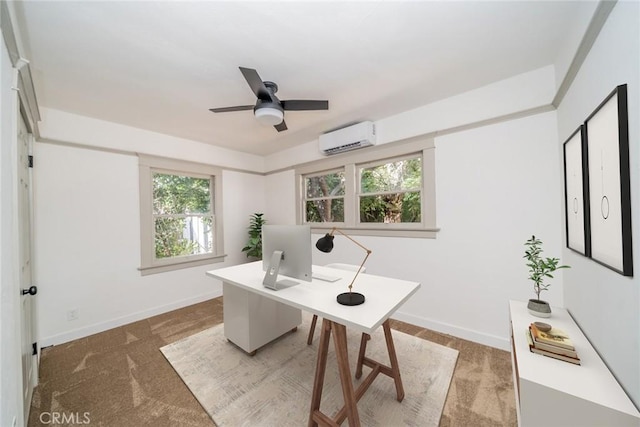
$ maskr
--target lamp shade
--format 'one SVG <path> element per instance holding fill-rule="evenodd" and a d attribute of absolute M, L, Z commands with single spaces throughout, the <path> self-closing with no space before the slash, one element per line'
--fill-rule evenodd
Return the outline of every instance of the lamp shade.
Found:
<path fill-rule="evenodd" d="M 328 233 L 325 236 L 319 239 L 318 240 L 316 244 L 316 248 L 321 251 L 327 253 L 331 252 L 334 246 L 333 242 L 334 238 L 334 236 Z"/>
<path fill-rule="evenodd" d="M 257 120 L 262 123 L 269 125 L 276 125 L 280 124 L 283 120 L 284 114 L 282 109 L 277 108 L 274 106 L 264 106 L 266 107 L 255 108 L 254 114 Z"/>

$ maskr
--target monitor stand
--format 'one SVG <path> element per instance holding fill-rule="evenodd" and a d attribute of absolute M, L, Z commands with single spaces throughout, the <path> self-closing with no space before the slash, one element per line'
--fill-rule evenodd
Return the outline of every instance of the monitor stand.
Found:
<path fill-rule="evenodd" d="M 283 251 L 274 251 L 271 257 L 270 261 L 269 266 L 263 280 L 263 285 L 269 289 L 276 290 L 294 286 L 299 284 L 298 282 L 290 280 L 285 279 L 278 281 L 277 279 L 281 261 L 284 257 Z"/>

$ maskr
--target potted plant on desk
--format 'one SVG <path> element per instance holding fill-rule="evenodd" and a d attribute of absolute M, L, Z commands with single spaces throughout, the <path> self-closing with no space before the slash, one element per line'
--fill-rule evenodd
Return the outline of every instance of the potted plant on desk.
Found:
<path fill-rule="evenodd" d="M 561 268 L 569 268 L 569 266 L 563 265 L 559 265 L 559 258 L 544 258 L 540 255 L 543 251 L 541 247 L 542 242 L 533 235 L 525 244 L 526 248 L 524 258 L 526 258 L 529 269 L 529 279 L 533 281 L 533 289 L 537 296 L 537 299 L 529 299 L 527 307 L 530 313 L 539 317 L 551 317 L 551 311 L 549 303 L 540 299 L 541 291 L 548 290 L 550 283 L 544 283 L 545 279 L 553 277 L 552 273 Z"/>

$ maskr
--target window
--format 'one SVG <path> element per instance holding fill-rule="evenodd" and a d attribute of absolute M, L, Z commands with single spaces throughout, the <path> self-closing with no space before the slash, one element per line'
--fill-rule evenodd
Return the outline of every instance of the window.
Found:
<path fill-rule="evenodd" d="M 214 184 L 214 177 L 197 177 L 157 172 L 152 172 L 153 198 L 153 212 L 155 252 L 156 259 L 168 258 L 200 254 L 213 253 L 213 215 L 211 191 Z"/>
<path fill-rule="evenodd" d="M 223 261 L 224 257 L 222 243 L 221 219 L 216 213 L 221 211 L 221 173 L 219 169 L 211 166 L 181 161 L 141 155 L 139 163 L 140 175 L 141 217 L 141 271 L 143 275 Z"/>
<path fill-rule="evenodd" d="M 415 237 L 435 237 L 435 186 L 434 149 L 433 140 L 422 137 L 394 144 L 388 144 L 334 156 L 299 167 L 296 171 L 298 190 L 298 223 L 311 224 L 314 231 L 322 232 L 332 227 L 339 227 L 361 235 L 385 235 Z"/>
<path fill-rule="evenodd" d="M 344 222 L 344 207 L 345 185 L 345 178 L 343 169 L 338 171 L 324 173 L 317 175 L 309 175 L 304 178 L 305 184 L 305 192 L 304 201 L 306 222 Z"/>
<path fill-rule="evenodd" d="M 421 223 L 421 215 L 422 160 L 420 156 L 412 156 L 359 167 L 358 172 L 360 189 L 359 194 L 359 213 L 360 223 Z"/>

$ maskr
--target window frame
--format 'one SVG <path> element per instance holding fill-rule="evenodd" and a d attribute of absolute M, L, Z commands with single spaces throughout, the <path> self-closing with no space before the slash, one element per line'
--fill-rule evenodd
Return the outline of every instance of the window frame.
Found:
<path fill-rule="evenodd" d="M 345 176 L 345 186 L 343 195 L 339 196 L 327 197 L 333 199 L 342 199 L 343 203 L 343 208 L 346 212 L 343 212 L 343 217 L 346 213 L 347 193 L 347 180 L 346 171 L 344 167 L 339 167 L 333 169 L 320 171 L 313 173 L 305 174 L 302 181 L 302 186 L 303 186 L 301 195 L 302 197 L 302 210 L 303 220 L 306 219 L 306 202 L 313 199 L 320 199 L 318 198 L 308 198 L 306 194 L 306 186 L 305 179 L 320 176 L 326 175 L 334 173 L 338 173 L 342 172 Z M 343 223 L 337 222 L 325 222 L 322 224 L 341 224 Z M 305 220 L 303 224 L 308 224 Z M 315 223 L 308 223 L 311 224 L 317 224 Z"/>
<path fill-rule="evenodd" d="M 392 143 L 375 146 L 331 156 L 327 158 L 300 165 L 295 169 L 296 191 L 296 224 L 310 224 L 312 232 L 324 233 L 335 227 L 355 235 L 388 236 L 426 238 L 435 238 L 439 230 L 436 226 L 435 167 L 435 143 L 432 137 L 419 136 Z M 421 209 L 421 223 L 360 223 L 359 212 L 360 185 L 359 178 L 359 170 L 370 165 L 381 164 L 421 155 L 422 163 Z M 345 174 L 344 223 L 306 223 L 304 199 L 304 181 L 306 177 L 330 172 L 344 167 Z"/>
<path fill-rule="evenodd" d="M 375 229 L 385 228 L 410 229 L 420 229 L 424 228 L 423 222 L 424 220 L 422 212 L 424 211 L 426 203 L 424 197 L 424 193 L 423 189 L 425 180 L 424 169 L 424 161 L 422 151 L 405 154 L 398 156 L 361 163 L 355 164 L 356 191 L 354 197 L 356 204 L 356 220 L 359 227 Z M 421 158 L 422 179 L 419 188 L 411 190 L 398 190 L 393 193 L 401 192 L 403 193 L 413 191 L 418 191 L 421 195 L 421 201 L 420 205 L 421 213 L 421 222 L 385 223 L 377 223 L 373 222 L 363 223 L 360 219 L 360 201 L 362 196 L 383 194 L 388 192 L 363 193 L 361 186 L 361 171 L 364 169 L 404 160 L 414 159 L 415 158 Z"/>
<path fill-rule="evenodd" d="M 223 262 L 225 257 L 224 248 L 222 211 L 222 170 L 214 166 L 181 160 L 138 154 L 139 164 L 140 212 L 141 264 L 138 269 L 142 275 L 147 275 L 187 268 L 209 264 Z M 153 204 L 153 173 L 158 173 L 209 179 L 211 183 L 211 205 L 213 221 L 213 239 L 215 252 L 206 254 L 199 254 L 160 259 L 155 258 L 155 234 Z"/>

